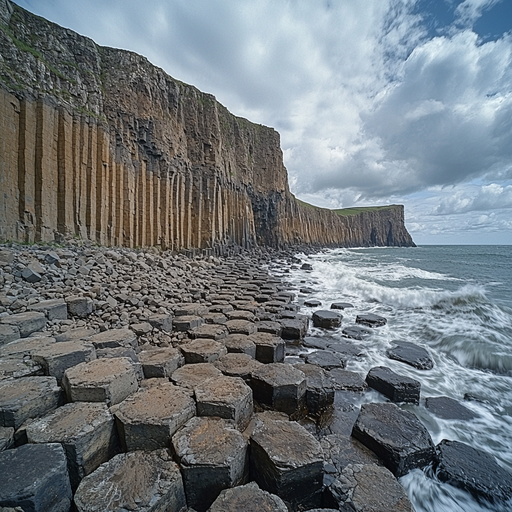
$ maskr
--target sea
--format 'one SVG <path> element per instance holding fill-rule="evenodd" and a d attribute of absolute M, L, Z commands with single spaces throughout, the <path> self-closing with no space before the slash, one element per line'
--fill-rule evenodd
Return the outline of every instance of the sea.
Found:
<path fill-rule="evenodd" d="M 298 254 L 301 260 L 312 264 L 313 270 L 292 269 L 287 276 L 296 289 L 308 286 L 314 290 L 306 298 L 317 298 L 327 310 L 332 302 L 350 302 L 355 308 L 342 310 L 344 326 L 354 324 L 357 313 L 375 313 L 388 319 L 387 325 L 375 329 L 367 341 L 357 342 L 366 347 L 366 356 L 349 362 L 346 368 L 364 375 L 374 366 L 387 366 L 396 372 L 421 381 L 421 405 L 401 405 L 414 413 L 428 429 L 435 444 L 444 439 L 460 441 L 494 456 L 500 465 L 512 473 L 512 246 L 428 246 L 412 248 L 362 248 L 329 250 L 312 255 Z M 432 471 L 415 469 L 400 479 L 417 512 L 510 512 L 510 506 L 479 503 L 469 493 L 437 480 Z M 394 345 L 394 340 L 409 341 L 427 349 L 434 361 L 433 370 L 420 370 L 386 357 L 386 351 Z M 459 401 L 478 416 L 469 421 L 439 419 L 425 407 L 424 397 L 446 396 Z M 386 398 L 375 391 L 368 391 L 361 402 L 385 402 Z M 321 336 L 323 330 L 312 328 L 309 334 Z M 313 309 L 302 306 L 300 312 L 311 315 Z M 328 336 L 342 336 L 340 328 Z"/>

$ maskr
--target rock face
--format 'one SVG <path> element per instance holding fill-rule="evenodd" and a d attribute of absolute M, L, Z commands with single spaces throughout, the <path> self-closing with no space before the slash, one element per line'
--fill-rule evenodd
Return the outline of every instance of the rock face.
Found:
<path fill-rule="evenodd" d="M 135 53 L 98 46 L 91 40 L 31 14 L 7 0 L 0 0 L 0 20 L 9 29 L 0 31 L 1 72 L 0 77 L 0 139 L 3 145 L 0 154 L 1 185 L 0 206 L 0 238 L 22 241 L 52 241 L 75 236 L 102 244 L 133 247 L 157 245 L 174 250 L 195 248 L 221 250 L 234 243 L 249 248 L 257 244 L 275 246 L 304 243 L 347 246 L 414 245 L 403 224 L 403 207 L 396 205 L 342 213 L 301 205 L 290 192 L 277 131 L 231 115 L 214 97 L 174 79 Z"/>

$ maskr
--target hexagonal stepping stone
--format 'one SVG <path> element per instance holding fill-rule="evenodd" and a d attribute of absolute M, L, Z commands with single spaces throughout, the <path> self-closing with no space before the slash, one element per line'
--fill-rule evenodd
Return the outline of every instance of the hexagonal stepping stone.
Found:
<path fill-rule="evenodd" d="M 233 421 L 239 430 L 244 430 L 248 424 L 253 412 L 253 397 L 252 390 L 241 378 L 237 377 L 222 376 L 207 381 L 199 385 L 194 388 L 197 407 L 197 414 L 200 416 L 215 416 Z"/>
<path fill-rule="evenodd" d="M 303 263 L 301 267 L 299 268 L 302 270 L 306 270 L 310 271 L 313 270 L 313 266 L 311 264 L 307 263 Z"/>
<path fill-rule="evenodd" d="M 27 419 L 40 417 L 52 411 L 62 404 L 63 400 L 62 391 L 54 377 L 40 376 L 34 376 L 32 377 L 25 377 L 0 381 L 0 426 L 18 429 Z"/>
<path fill-rule="evenodd" d="M 227 353 L 212 364 L 217 368 L 225 375 L 232 377 L 239 377 L 250 384 L 253 372 L 261 367 L 262 363 L 253 359 L 250 355 L 243 353 Z"/>
<path fill-rule="evenodd" d="M 76 296 L 70 296 L 66 298 L 68 310 L 68 314 L 80 318 L 85 318 L 92 314 L 93 308 L 93 303 L 92 299 L 88 297 Z"/>
<path fill-rule="evenodd" d="M 280 336 L 282 331 L 282 327 L 280 323 L 272 320 L 263 320 L 255 324 L 258 332 L 264 332 L 276 335 L 276 336 Z"/>
<path fill-rule="evenodd" d="M 86 363 L 82 363 L 65 371 L 62 383 L 69 402 L 105 402 L 110 406 L 120 402 L 138 389 L 138 374 L 136 368 L 129 358 L 112 358 L 110 359 L 99 359 Z"/>
<path fill-rule="evenodd" d="M 172 315 L 166 314 L 155 314 L 148 317 L 148 321 L 154 329 L 159 329 L 157 330 L 168 332 L 172 332 L 173 326 L 173 319 Z"/>
<path fill-rule="evenodd" d="M 201 384 L 207 380 L 210 379 L 222 376 L 222 372 L 212 364 L 208 363 L 197 363 L 190 365 L 186 365 L 173 372 L 170 379 L 177 385 L 189 389 L 194 389 L 197 385 Z"/>
<path fill-rule="evenodd" d="M 427 350 L 414 344 L 414 343 L 398 341 L 393 342 L 397 345 L 387 351 L 387 356 L 391 359 L 400 361 L 421 370 L 429 370 L 433 368 L 434 363 Z"/>
<path fill-rule="evenodd" d="M 305 347 L 317 349 L 327 349 L 329 344 L 329 340 L 322 338 L 312 336 L 308 336 L 303 340 L 302 345 Z"/>
<path fill-rule="evenodd" d="M 44 375 L 43 367 L 30 359 L 21 358 L 0 359 L 0 380 L 11 378 L 16 378 L 33 376 Z"/>
<path fill-rule="evenodd" d="M 250 336 L 251 341 L 255 343 L 256 349 L 255 359 L 263 363 L 270 363 L 281 362 L 284 360 L 285 352 L 285 343 L 282 338 L 269 333 L 259 332 Z"/>
<path fill-rule="evenodd" d="M 74 328 L 76 329 L 71 329 L 63 333 L 56 335 L 54 339 L 58 342 L 61 342 L 81 339 L 84 340 L 88 340 L 92 335 L 96 334 L 96 330 L 89 328 Z"/>
<path fill-rule="evenodd" d="M 421 383 L 418 381 L 409 377 L 397 374 L 387 367 L 373 367 L 368 373 L 366 377 L 366 381 L 369 386 L 383 394 L 391 400 L 395 402 L 419 403 L 420 395 Z"/>
<path fill-rule="evenodd" d="M 354 307 L 351 303 L 343 302 L 336 302 L 331 304 L 330 309 L 341 310 L 352 308 Z"/>
<path fill-rule="evenodd" d="M 74 498 L 75 503 L 79 512 L 116 512 L 122 510 L 137 510 L 137 512 L 147 512 L 160 511 L 179 512 L 186 509 L 186 502 L 181 474 L 178 466 L 172 459 L 167 449 L 161 449 L 150 452 L 146 451 L 138 451 L 117 455 L 84 478 L 78 488 Z"/>
<path fill-rule="evenodd" d="M 374 328 L 386 325 L 387 319 L 381 316 L 371 313 L 366 314 L 361 314 L 356 316 L 356 324 L 359 324 Z"/>
<path fill-rule="evenodd" d="M 367 389 L 368 385 L 359 373 L 345 370 L 340 368 L 334 368 L 328 372 L 329 377 L 334 381 L 334 385 L 336 389 L 341 390 L 355 391 L 359 392 L 363 392 Z"/>
<path fill-rule="evenodd" d="M 163 382 L 152 386 L 143 388 L 120 403 L 111 408 L 111 412 L 115 415 L 123 447 L 126 451 L 145 450 L 152 450 L 169 447 L 171 438 L 177 430 L 196 414 L 196 404 L 194 400 L 186 390 L 169 382 Z"/>
<path fill-rule="evenodd" d="M 345 359 L 351 359 L 356 357 L 360 357 L 364 356 L 366 352 L 364 348 L 355 344 L 352 342 L 341 341 L 339 342 L 328 342 L 328 346 L 329 350 L 333 351 L 341 355 Z"/>
<path fill-rule="evenodd" d="M 57 378 L 58 383 L 62 380 L 65 370 L 83 362 L 88 362 L 96 359 L 96 353 L 93 344 L 86 341 L 79 340 L 67 342 L 49 344 L 39 349 L 35 349 L 32 353 L 32 359 L 37 363 L 41 365 L 45 374 Z"/>
<path fill-rule="evenodd" d="M 306 336 L 309 326 L 309 319 L 306 317 L 299 317 L 295 319 L 284 319 L 280 321 L 281 327 L 282 327 L 281 336 L 283 339 L 296 340 L 302 339 Z"/>
<path fill-rule="evenodd" d="M 29 338 L 19 339 L 1 346 L 0 347 L 0 357 L 5 358 L 14 358 L 18 359 L 21 357 L 31 356 L 34 351 L 48 345 L 55 343 L 55 338 L 51 337 L 27 337 Z"/>
<path fill-rule="evenodd" d="M 223 490 L 207 512 L 260 512 L 264 511 L 281 512 L 288 512 L 288 509 L 283 501 L 277 496 L 260 489 L 256 482 L 251 483 L 233 488 Z"/>
<path fill-rule="evenodd" d="M 0 318 L 0 324 L 9 325 L 13 326 L 18 329 L 20 337 L 23 338 L 27 337 L 34 332 L 42 330 L 46 324 L 46 317 L 44 313 L 35 311 L 27 311 L 27 312 L 9 315 Z"/>
<path fill-rule="evenodd" d="M 254 322 L 246 320 L 241 320 L 227 320 L 226 325 L 230 334 L 243 334 L 247 335 L 252 334 L 257 332 L 257 328 Z"/>
<path fill-rule="evenodd" d="M 318 366 L 311 364 L 296 364 L 294 366 L 306 375 L 306 401 L 308 412 L 313 415 L 318 415 L 329 407 L 333 405 L 334 401 L 335 393 L 334 383 L 325 370 Z"/>
<path fill-rule="evenodd" d="M 187 315 L 185 316 L 175 317 L 173 323 L 174 329 L 177 331 L 188 331 L 195 328 L 202 326 L 204 323 L 204 318 L 197 316 L 191 316 Z"/>
<path fill-rule="evenodd" d="M 233 306 L 225 301 L 222 301 L 215 303 L 211 306 L 208 308 L 210 312 L 216 313 L 220 313 L 224 314 L 226 313 L 234 310 Z"/>
<path fill-rule="evenodd" d="M 248 355 L 254 358 L 256 355 L 256 344 L 252 341 L 250 336 L 241 334 L 231 334 L 222 340 L 222 343 L 226 346 L 228 353 L 243 353 Z"/>
<path fill-rule="evenodd" d="M 383 512 L 414 512 L 414 509 L 404 489 L 389 470 L 376 464 L 349 464 L 342 471 L 329 489 L 340 510 L 350 510 L 356 512 L 378 511 Z"/>
<path fill-rule="evenodd" d="M 299 414 L 305 405 L 306 397 L 306 377 L 304 373 L 290 365 L 282 363 L 271 363 L 265 365 L 253 372 L 251 383 L 254 395 L 254 400 L 270 406 L 279 411 L 285 412 L 290 415 L 295 414 Z"/>
<path fill-rule="evenodd" d="M 227 315 L 228 320 L 244 320 L 252 322 L 254 322 L 256 318 L 254 314 L 252 312 L 243 310 L 235 310 L 230 312 L 226 312 L 226 317 Z"/>
<path fill-rule="evenodd" d="M 269 419 L 262 419 L 258 417 L 250 439 L 251 447 L 251 474 L 260 487 L 279 496 L 294 505 L 300 504 L 306 508 L 320 507 L 323 471 L 323 452 L 319 443 L 306 429 L 295 422 Z"/>
<path fill-rule="evenodd" d="M 192 329 L 188 332 L 192 339 L 197 339 L 204 338 L 211 339 L 216 341 L 221 340 L 227 337 L 229 333 L 228 329 L 225 325 L 211 324 L 206 324 L 199 327 Z"/>
<path fill-rule="evenodd" d="M 93 471 L 102 463 L 107 461 L 119 451 L 119 444 L 113 416 L 109 411 L 105 403 L 71 403 L 60 407 L 54 412 L 27 425 L 26 432 L 28 442 L 41 444 L 48 443 L 60 443 L 64 447 L 68 463 L 68 468 L 72 489 L 76 489 L 82 478 Z"/>
<path fill-rule="evenodd" d="M 426 408 L 435 415 L 443 419 L 452 420 L 461 420 L 468 421 L 478 417 L 478 415 L 457 401 L 448 397 L 440 396 L 442 397 L 428 397 L 425 401 Z"/>
<path fill-rule="evenodd" d="M 138 356 L 135 352 L 133 348 L 125 347 L 116 347 L 112 348 L 96 349 L 96 354 L 97 358 L 110 358 L 125 357 L 131 360 L 135 365 L 140 367 L 140 379 L 144 378 L 143 375 L 142 368 L 140 364 Z"/>
<path fill-rule="evenodd" d="M 220 313 L 213 312 L 202 315 L 202 317 L 208 325 L 209 324 L 218 324 L 222 325 L 226 323 L 227 319 L 225 315 L 221 313 Z"/>
<path fill-rule="evenodd" d="M 480 500 L 485 500 L 492 503 L 507 502 L 510 506 L 512 495 L 512 474 L 497 463 L 495 458 L 486 452 L 474 448 L 464 443 L 456 441 L 451 441 L 444 439 L 437 446 L 438 461 L 435 467 L 435 474 L 441 481 L 465 490 Z"/>
<path fill-rule="evenodd" d="M 186 364 L 203 363 L 210 363 L 216 360 L 221 356 L 227 353 L 226 347 L 221 343 L 209 339 L 201 338 L 180 346 L 180 349 L 184 355 Z"/>
<path fill-rule="evenodd" d="M 425 467 L 435 459 L 435 448 L 428 431 L 415 415 L 399 408 L 395 404 L 389 403 L 362 404 L 360 412 L 352 431 L 352 435 L 370 449 L 381 458 L 385 466 L 398 477 L 403 476 L 412 469 Z"/>
<path fill-rule="evenodd" d="M 68 318 L 68 313 L 67 304 L 64 299 L 52 299 L 50 300 L 45 300 L 29 306 L 26 308 L 30 311 L 38 311 L 44 313 L 46 317 L 49 321 L 58 320 L 64 320 Z"/>
<path fill-rule="evenodd" d="M 362 327 L 357 325 L 345 327 L 342 331 L 343 336 L 352 339 L 358 340 L 362 340 L 371 334 L 371 330 Z"/>
<path fill-rule="evenodd" d="M 14 434 L 15 430 L 11 427 L 0 427 L 0 452 L 10 448 L 14 445 Z"/>
<path fill-rule="evenodd" d="M 318 307 L 322 305 L 321 301 L 314 299 L 304 300 L 304 306 L 309 307 Z"/>
<path fill-rule="evenodd" d="M 184 427 L 173 436 L 172 443 L 180 464 L 184 482 L 187 501 L 188 506 L 201 512 L 206 510 L 218 496 L 222 490 L 242 484 L 247 477 L 248 469 L 248 444 L 243 435 L 226 420 L 215 417 L 194 417 Z"/>
<path fill-rule="evenodd" d="M 313 313 L 312 318 L 314 326 L 326 329 L 335 329 L 341 325 L 342 315 L 334 312 L 330 310 L 318 310 Z"/>
<path fill-rule="evenodd" d="M 137 355 L 142 367 L 145 379 L 156 378 L 168 378 L 175 370 L 183 365 L 185 360 L 181 352 L 175 348 L 170 347 L 168 348 L 154 348 L 142 351 Z"/>
<path fill-rule="evenodd" d="M 174 314 L 176 317 L 191 316 L 200 316 L 209 312 L 209 308 L 201 304 L 193 303 L 188 304 L 183 304 L 179 305 L 174 308 Z"/>
<path fill-rule="evenodd" d="M 304 356 L 305 361 L 310 364 L 320 366 L 326 370 L 330 370 L 334 368 L 345 368 L 346 361 L 342 359 L 341 355 L 335 353 L 328 350 L 318 350 Z"/>
<path fill-rule="evenodd" d="M 137 348 L 138 344 L 136 335 L 132 330 L 123 328 L 124 329 L 110 329 L 100 333 L 94 334 L 88 337 L 88 341 L 92 343 L 95 347 L 97 349 L 124 347 Z"/>
<path fill-rule="evenodd" d="M 59 443 L 38 445 L 34 444 L 26 444 L 17 448 L 4 451 L 0 453 L 0 502 L 0 507 L 19 507 L 23 510 L 37 512 L 62 512 L 70 510 L 72 499 L 72 492 L 69 480 L 66 456 L 63 448 Z"/>

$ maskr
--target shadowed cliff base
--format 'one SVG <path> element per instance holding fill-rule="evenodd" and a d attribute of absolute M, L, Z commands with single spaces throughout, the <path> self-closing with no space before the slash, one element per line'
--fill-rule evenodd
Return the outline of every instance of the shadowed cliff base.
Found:
<path fill-rule="evenodd" d="M 276 247 L 304 244 L 328 246 L 415 246 L 403 223 L 403 206 L 334 211 L 313 207 L 296 200 L 289 190 L 287 174 L 283 161 L 279 135 L 275 130 L 233 115 L 213 97 L 174 79 L 136 53 L 98 46 L 90 39 L 31 14 L 8 0 L 0 0 L 0 239 L 26 242 L 59 240 L 76 237 L 100 244 L 133 247 L 156 246 L 171 250 L 204 249 L 214 252 L 232 244 L 249 249 L 257 245 Z"/>

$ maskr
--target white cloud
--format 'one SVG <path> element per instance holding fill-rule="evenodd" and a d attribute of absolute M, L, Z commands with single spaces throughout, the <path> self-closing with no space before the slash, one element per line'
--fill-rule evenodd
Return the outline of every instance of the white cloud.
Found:
<path fill-rule="evenodd" d="M 475 211 L 483 211 L 505 209 L 512 208 L 512 185 L 504 187 L 495 183 L 482 186 L 474 193 L 470 194 L 465 190 L 459 191 L 442 199 L 440 203 L 435 209 L 435 213 L 443 215 L 450 214 L 460 214 Z"/>
<path fill-rule="evenodd" d="M 482 12 L 491 8 L 502 0 L 465 0 L 456 7 L 455 12 L 457 18 L 457 22 L 466 26 L 471 26 L 482 14 Z"/>

